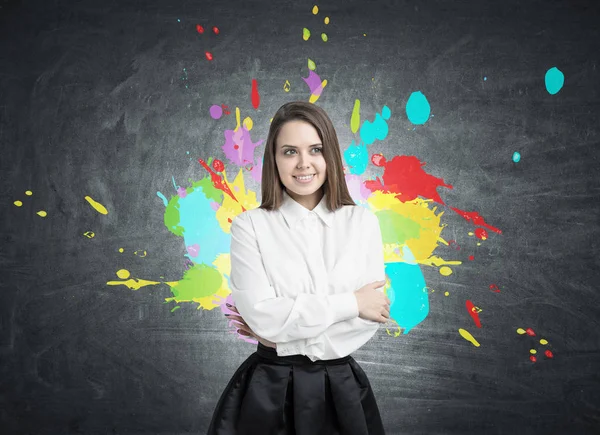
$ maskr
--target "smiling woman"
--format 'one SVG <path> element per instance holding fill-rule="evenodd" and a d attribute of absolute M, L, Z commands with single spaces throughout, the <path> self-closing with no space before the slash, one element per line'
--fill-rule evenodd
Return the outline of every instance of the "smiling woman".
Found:
<path fill-rule="evenodd" d="M 231 263 L 230 286 L 236 307 L 232 307 L 233 317 L 243 334 L 255 337 L 259 342 L 256 352 L 249 356 L 236 371 L 220 397 L 207 434 L 280 434 L 313 435 L 318 427 L 323 434 L 374 435 L 385 434 L 376 401 L 366 374 L 350 354 L 365 344 L 389 318 L 389 301 L 382 289 L 385 279 L 382 238 L 377 217 L 365 207 L 356 207 L 346 185 L 337 135 L 327 114 L 313 103 L 291 102 L 281 107 L 274 116 L 266 143 L 263 162 L 261 207 L 243 212 L 234 218 L 231 225 Z"/>

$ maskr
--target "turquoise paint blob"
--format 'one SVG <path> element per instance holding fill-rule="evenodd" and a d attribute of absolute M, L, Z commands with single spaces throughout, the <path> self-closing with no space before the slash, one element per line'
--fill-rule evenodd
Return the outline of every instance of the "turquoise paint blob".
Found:
<path fill-rule="evenodd" d="M 521 157 L 520 153 L 518 152 L 514 152 L 512 158 L 513 162 L 518 163 L 520 161 Z"/>
<path fill-rule="evenodd" d="M 403 246 L 403 258 L 410 261 L 402 262 L 386 263 L 386 274 L 390 280 L 390 286 L 387 291 L 387 295 L 390 299 L 391 303 L 390 310 L 390 317 L 397 322 L 400 327 L 403 328 L 403 334 L 407 334 L 412 329 L 423 321 L 427 316 L 429 312 L 429 295 L 426 288 L 426 283 L 418 263 L 409 260 L 413 257 L 408 247 Z"/>
<path fill-rule="evenodd" d="M 430 106 L 427 99 L 423 93 L 419 91 L 416 91 L 411 94 L 407 102 L 406 107 L 406 111 L 408 119 L 414 124 L 419 125 L 424 124 L 429 118 L 431 110 Z"/>
<path fill-rule="evenodd" d="M 344 154 L 344 159 L 346 163 L 349 168 L 349 173 L 356 175 L 360 175 L 364 173 L 368 165 L 369 161 L 369 157 L 367 148 L 363 143 L 356 145 L 354 140 L 351 144 L 345 151 Z"/>
<path fill-rule="evenodd" d="M 382 140 L 386 138 L 388 134 L 389 129 L 384 117 L 381 114 L 377 113 L 374 121 L 372 122 L 365 120 L 362 125 L 360 129 L 360 137 L 362 142 L 366 145 L 372 144 L 376 140 Z M 384 106 L 383 112 L 387 113 Z"/>
<path fill-rule="evenodd" d="M 382 115 L 383 119 L 387 120 L 389 119 L 391 115 L 391 111 L 388 106 L 384 106 L 382 109 Z"/>
<path fill-rule="evenodd" d="M 555 67 L 548 69 L 545 75 L 545 85 L 548 92 L 552 95 L 556 94 L 560 91 L 564 84 L 564 74 L 560 70 Z"/>

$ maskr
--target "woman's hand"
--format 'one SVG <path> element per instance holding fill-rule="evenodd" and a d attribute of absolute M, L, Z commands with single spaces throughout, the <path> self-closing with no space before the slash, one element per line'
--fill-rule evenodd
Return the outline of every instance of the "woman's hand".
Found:
<path fill-rule="evenodd" d="M 265 346 L 277 349 L 276 348 L 276 343 L 269 341 L 258 336 L 246 323 L 237 310 L 235 306 L 228 307 L 234 312 L 238 314 L 236 315 L 226 314 L 226 316 L 235 321 L 236 326 L 241 335 L 250 336 L 257 340 Z"/>

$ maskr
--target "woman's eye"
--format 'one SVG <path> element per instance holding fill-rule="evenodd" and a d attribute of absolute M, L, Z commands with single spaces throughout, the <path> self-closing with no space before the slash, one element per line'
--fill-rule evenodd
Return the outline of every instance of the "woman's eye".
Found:
<path fill-rule="evenodd" d="M 284 154 L 289 155 L 288 152 L 292 151 L 295 152 L 295 150 L 291 149 L 289 149 L 285 151 Z M 321 147 L 318 148 L 313 148 L 313 150 L 319 150 L 319 153 L 323 152 Z"/>

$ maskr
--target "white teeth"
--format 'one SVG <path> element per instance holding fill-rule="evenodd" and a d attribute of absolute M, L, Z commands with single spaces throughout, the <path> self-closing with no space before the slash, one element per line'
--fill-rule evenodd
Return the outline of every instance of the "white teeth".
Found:
<path fill-rule="evenodd" d="M 310 175 L 312 176 L 300 177 L 294 177 L 300 180 L 307 180 L 311 179 L 314 175 Z"/>

